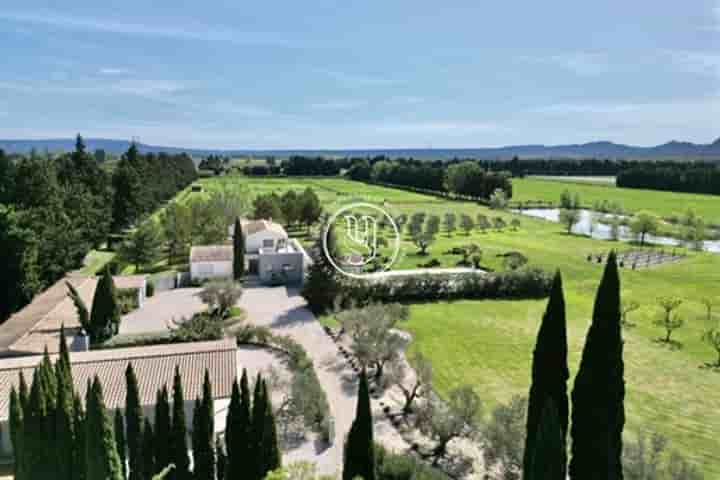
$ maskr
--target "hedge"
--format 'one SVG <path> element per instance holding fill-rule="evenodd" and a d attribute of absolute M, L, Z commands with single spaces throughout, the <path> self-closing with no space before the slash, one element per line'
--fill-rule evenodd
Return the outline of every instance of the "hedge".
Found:
<path fill-rule="evenodd" d="M 464 299 L 536 299 L 548 297 L 553 276 L 544 270 L 532 268 L 488 274 L 473 273 L 443 274 L 428 274 L 407 276 L 387 277 L 381 280 L 369 281 L 362 279 L 345 280 L 342 284 L 342 306 L 351 305 L 361 306 L 371 303 L 379 303 L 402 302 L 417 303 Z"/>

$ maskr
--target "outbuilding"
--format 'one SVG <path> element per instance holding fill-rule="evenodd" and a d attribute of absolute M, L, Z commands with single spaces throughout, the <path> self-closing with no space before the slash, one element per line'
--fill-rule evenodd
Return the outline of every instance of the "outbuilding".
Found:
<path fill-rule="evenodd" d="M 224 278 L 231 278 L 233 275 L 233 247 L 230 245 L 212 245 L 208 246 L 198 246 L 192 247 L 190 254 L 190 267 L 192 280 L 200 280 Z"/>

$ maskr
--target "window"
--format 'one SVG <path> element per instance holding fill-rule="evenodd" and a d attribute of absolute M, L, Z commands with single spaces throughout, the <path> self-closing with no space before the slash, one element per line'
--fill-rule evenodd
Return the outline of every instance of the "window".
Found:
<path fill-rule="evenodd" d="M 274 240 L 272 239 L 264 239 L 263 242 L 263 248 L 270 248 L 274 246 Z"/>

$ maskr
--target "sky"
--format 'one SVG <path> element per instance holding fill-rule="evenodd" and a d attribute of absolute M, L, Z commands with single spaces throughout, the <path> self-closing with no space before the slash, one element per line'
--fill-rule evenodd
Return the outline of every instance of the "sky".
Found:
<path fill-rule="evenodd" d="M 708 143 L 720 136 L 720 0 L 487 1 L 475 0 L 254 1 L 76 0 L 69 1 L 3 0 L 0 6 L 0 139 L 65 138 L 81 133 L 86 137 L 137 139 L 146 144 L 202 148 L 293 149 L 304 148 L 450 148 L 534 144 L 560 144 L 604 140 L 641 145 L 661 144 L 672 139 Z"/>

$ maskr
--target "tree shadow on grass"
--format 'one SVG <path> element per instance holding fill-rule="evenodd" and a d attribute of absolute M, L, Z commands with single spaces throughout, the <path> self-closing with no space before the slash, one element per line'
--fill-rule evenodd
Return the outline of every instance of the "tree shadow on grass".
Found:
<path fill-rule="evenodd" d="M 703 370 L 708 370 L 716 373 L 720 373 L 720 364 L 716 363 L 713 363 L 707 362 L 702 364 L 697 368 L 699 368 Z"/>
<path fill-rule="evenodd" d="M 663 348 L 665 348 L 671 351 L 675 351 L 682 350 L 684 347 L 683 343 L 675 340 L 671 340 L 667 341 L 663 338 L 656 338 L 651 341 L 657 345 Z"/>

